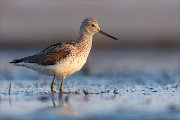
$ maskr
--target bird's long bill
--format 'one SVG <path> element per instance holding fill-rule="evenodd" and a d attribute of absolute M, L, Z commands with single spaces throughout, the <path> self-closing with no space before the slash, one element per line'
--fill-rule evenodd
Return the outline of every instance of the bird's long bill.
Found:
<path fill-rule="evenodd" d="M 101 33 L 101 34 L 111 38 L 117 40 L 118 40 L 118 39 L 110 35 L 105 32 L 104 32 L 101 30 L 98 32 Z"/>

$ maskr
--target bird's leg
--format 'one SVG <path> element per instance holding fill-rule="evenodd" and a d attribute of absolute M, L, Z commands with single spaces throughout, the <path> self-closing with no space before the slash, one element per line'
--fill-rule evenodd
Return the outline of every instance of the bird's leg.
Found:
<path fill-rule="evenodd" d="M 54 92 L 54 83 L 56 76 L 54 74 L 53 79 L 51 85 L 51 92 Z"/>
<path fill-rule="evenodd" d="M 60 88 L 59 90 L 61 94 L 63 93 L 63 89 L 64 81 L 65 77 L 61 77 L 61 81 Z"/>

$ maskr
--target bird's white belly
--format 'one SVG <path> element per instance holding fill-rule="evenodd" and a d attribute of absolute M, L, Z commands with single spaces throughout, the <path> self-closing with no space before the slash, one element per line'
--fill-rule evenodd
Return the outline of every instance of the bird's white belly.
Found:
<path fill-rule="evenodd" d="M 53 65 L 48 65 L 46 66 L 40 65 L 33 63 L 24 63 L 14 64 L 17 66 L 21 66 L 29 68 L 42 74 L 53 76 L 55 75 L 58 76 L 63 76 L 65 77 L 70 75 L 80 70 L 86 62 L 87 58 L 88 57 L 75 57 L 73 58 L 71 57 L 66 59 L 59 61 L 61 62 L 57 62 L 57 64 Z"/>
<path fill-rule="evenodd" d="M 65 59 L 67 60 L 63 60 L 58 63 L 54 66 L 52 66 L 55 71 L 55 74 L 58 76 L 65 76 L 65 77 L 70 75 L 80 70 L 86 62 L 87 58 L 88 57 L 76 57 L 72 58 L 72 57 L 70 58 Z"/>

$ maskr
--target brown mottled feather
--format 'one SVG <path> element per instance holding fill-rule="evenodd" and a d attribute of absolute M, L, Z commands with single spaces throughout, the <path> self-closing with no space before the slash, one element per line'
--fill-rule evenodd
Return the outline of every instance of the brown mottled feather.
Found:
<path fill-rule="evenodd" d="M 34 56 L 29 56 L 21 59 L 21 62 L 30 63 L 35 63 L 37 64 L 46 66 L 47 65 L 52 65 L 57 64 L 55 63 L 61 60 L 64 59 L 70 54 L 71 50 L 67 47 L 63 46 L 66 44 L 66 45 L 71 43 L 67 42 L 69 43 L 65 42 L 67 43 L 63 42 L 59 42 L 59 43 L 52 45 L 48 47 L 43 50 L 38 54 L 32 55 Z"/>

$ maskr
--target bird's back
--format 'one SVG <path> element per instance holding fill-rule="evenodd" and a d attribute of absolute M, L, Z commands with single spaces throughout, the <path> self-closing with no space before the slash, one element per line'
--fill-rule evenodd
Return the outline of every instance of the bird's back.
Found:
<path fill-rule="evenodd" d="M 60 59 L 65 59 L 68 55 L 69 53 L 70 55 L 70 49 L 67 47 L 64 46 L 70 43 L 60 42 L 56 44 L 54 44 L 44 49 L 39 53 L 34 55 L 25 57 L 18 59 L 16 59 L 9 63 L 16 63 L 14 64 L 23 63 L 33 63 L 45 66 L 48 65 L 54 65 L 56 62 L 62 60 Z"/>

